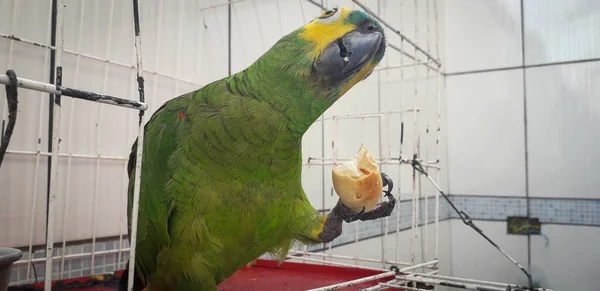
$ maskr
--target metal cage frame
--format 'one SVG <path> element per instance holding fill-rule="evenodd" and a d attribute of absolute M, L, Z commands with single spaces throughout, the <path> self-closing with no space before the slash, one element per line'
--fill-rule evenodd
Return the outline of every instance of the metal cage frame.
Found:
<path fill-rule="evenodd" d="M 416 283 L 451 286 L 471 290 L 526 290 L 527 287 L 510 284 L 439 275 L 438 239 L 439 231 L 440 188 L 436 183 L 440 177 L 440 156 L 442 65 L 439 55 L 439 28 L 437 13 L 437 0 L 426 0 L 426 7 L 429 16 L 430 1 L 434 4 L 436 42 L 433 50 L 428 38 L 425 49 L 408 37 L 359 0 L 350 0 L 379 21 L 390 31 L 401 38 L 400 45 L 388 44 L 390 48 L 408 58 L 413 62 L 405 65 L 402 57 L 400 66 L 378 67 L 375 72 L 413 67 L 415 88 L 412 100 L 412 107 L 398 111 L 383 111 L 350 115 L 338 115 L 327 118 L 321 117 L 321 122 L 332 118 L 334 126 L 333 140 L 337 142 L 338 121 L 346 119 L 378 119 L 381 129 L 390 130 L 390 117 L 398 115 L 402 126 L 408 113 L 413 115 L 412 120 L 406 119 L 413 127 L 413 151 L 415 155 L 409 158 L 402 156 L 402 140 L 399 157 L 390 157 L 391 145 L 387 143 L 387 148 L 380 142 L 378 165 L 413 166 L 412 195 L 410 202 L 412 206 L 412 218 L 410 242 L 411 254 L 408 262 L 401 262 L 397 250 L 395 260 L 377 259 L 327 254 L 308 250 L 306 246 L 301 250 L 291 250 L 286 258 L 304 262 L 379 270 L 381 274 L 314 289 L 312 291 L 333 290 L 396 275 L 392 280 L 363 290 L 378 290 L 389 287 L 407 290 L 426 290 L 417 287 Z M 2 33 L 0 37 L 11 40 L 11 52 L 13 40 L 47 49 L 55 53 L 54 83 L 50 84 L 22 78 L 16 79 L 18 87 L 52 94 L 54 101 L 52 119 L 52 149 L 50 153 L 9 150 L 8 153 L 51 157 L 50 190 L 48 205 L 45 257 L 45 291 L 51 290 L 53 260 L 61 258 L 63 267 L 65 259 L 85 256 L 88 254 L 76 254 L 53 256 L 54 232 L 48 230 L 54 228 L 56 211 L 57 181 L 60 171 L 58 166 L 59 152 L 61 97 L 66 96 L 122 107 L 139 111 L 136 175 L 134 179 L 134 194 L 130 248 L 119 248 L 118 253 L 129 251 L 130 259 L 135 257 L 141 169 L 143 140 L 144 114 L 148 107 L 144 97 L 144 72 L 201 86 L 196 82 L 143 69 L 138 0 L 132 0 L 136 59 L 134 66 L 98 57 L 64 49 L 64 0 L 56 0 L 53 9 L 56 18 L 55 45 L 42 44 Z M 70 54 L 136 70 L 139 102 L 106 95 L 69 88 L 62 85 L 62 60 L 64 52 Z M 425 173 L 426 178 L 439 190 L 435 192 L 434 235 L 435 244 L 433 258 L 428 260 L 427 250 L 423 255 L 425 262 L 415 263 L 416 230 L 419 226 L 421 199 L 421 186 L 417 191 L 417 184 L 421 185 L 422 173 L 415 167 L 415 163 L 434 171 L 433 178 Z M 434 131 L 436 147 L 431 159 L 427 151 L 422 159 L 419 153 L 418 114 L 421 110 L 417 101 L 419 78 L 418 70 L 420 66 L 426 67 L 426 83 L 433 74 L 437 83 L 437 104 L 436 125 L 426 124 L 427 132 Z M 332 142 L 332 159 L 310 158 L 302 166 L 319 166 L 332 165 L 345 159 L 338 157 L 336 142 Z M 74 154 L 69 153 L 69 162 L 72 157 L 94 159 L 126 160 L 122 157 Z M 135 266 L 135 260 L 129 260 L 129 273 L 128 290 L 132 290 Z M 400 231 L 400 207 L 396 206 L 396 250 Z M 371 268 L 360 266 L 358 262 L 381 263 L 381 268 Z M 231 0 L 224 4 L 218 4 L 203 8 L 203 10 L 225 5 L 231 5 L 245 0 Z M 0 84 L 10 85 L 10 80 L 7 75 L 0 75 Z M 429 224 L 428 206 L 424 208 L 424 227 Z M 308 2 L 326 11 L 322 4 L 312 0 L 299 0 Z M 30 258 L 16 263 L 31 263 L 43 260 Z M 332 262 L 332 258 L 351 261 L 355 264 Z M 113 251 L 92 251 L 92 262 L 95 255 Z M 415 19 L 418 19 L 418 1 L 414 0 L 415 6 Z M 428 37 L 432 30 L 428 18 L 426 29 Z M 429 238 L 427 230 L 422 239 L 426 245 Z M 390 218 L 385 218 L 386 236 Z M 424 201 L 427 206 L 429 195 L 424 195 Z M 388 270 L 386 266 L 393 266 L 396 270 Z M 404 105 L 404 97 L 402 91 L 400 97 Z M 416 36 L 420 25 L 415 25 Z M 324 250 L 332 250 L 330 244 Z M 403 74 L 400 81 L 402 86 L 404 79 Z"/>

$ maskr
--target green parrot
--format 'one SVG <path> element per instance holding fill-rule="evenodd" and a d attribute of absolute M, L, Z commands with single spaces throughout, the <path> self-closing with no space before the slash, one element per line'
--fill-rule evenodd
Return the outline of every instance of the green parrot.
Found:
<path fill-rule="evenodd" d="M 397 201 L 391 194 L 392 182 L 385 174 L 381 174 L 387 199 L 369 212 L 351 210 L 340 202 L 326 215 L 321 214 L 311 205 L 302 188 L 302 137 L 312 123 L 353 86 L 370 75 L 385 54 L 386 42 L 383 29 L 375 19 L 361 11 L 344 8 L 336 8 L 327 11 L 307 24 L 283 37 L 246 69 L 166 102 L 154 113 L 145 126 L 135 261 L 134 290 L 160 291 L 165 290 L 217 290 L 217 285 L 246 264 L 266 253 L 276 255 L 281 262 L 295 241 L 312 244 L 330 242 L 341 234 L 343 221 L 372 220 L 390 215 Z M 128 216 L 131 221 L 131 215 L 137 141 L 133 145 L 128 164 L 129 184 Z M 126 290 L 128 269 L 121 278 L 119 289 Z"/>

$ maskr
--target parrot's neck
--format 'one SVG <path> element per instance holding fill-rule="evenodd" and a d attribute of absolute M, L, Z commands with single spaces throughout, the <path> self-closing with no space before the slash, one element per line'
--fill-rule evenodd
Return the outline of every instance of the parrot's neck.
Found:
<path fill-rule="evenodd" d="M 292 181 L 300 183 L 302 148 L 301 143 L 303 135 L 314 122 L 333 102 L 317 101 L 328 99 L 311 96 L 311 87 L 301 83 L 298 78 L 292 82 L 252 66 L 245 70 L 208 85 L 194 95 L 197 103 L 192 107 L 200 113 L 190 114 L 191 118 L 197 118 L 194 123 L 196 130 L 190 138 L 194 140 L 193 145 L 206 150 L 207 160 L 202 160 L 203 155 L 194 155 L 192 151 L 186 154 L 186 158 L 203 167 L 213 167 L 221 169 L 222 173 L 239 182 L 248 184 L 269 179 L 280 181 Z M 250 167 L 239 166 L 240 161 L 253 165 Z"/>
<path fill-rule="evenodd" d="M 273 69 L 269 70 L 269 65 L 263 64 L 259 61 L 243 71 L 231 76 L 230 79 L 238 84 L 237 88 L 243 94 L 252 96 L 262 102 L 269 104 L 272 109 L 282 114 L 285 118 L 281 121 L 286 123 L 287 127 L 292 135 L 300 139 L 309 128 L 336 100 L 328 96 L 315 96 L 314 90 L 305 78 L 296 76 L 290 76 L 291 73 Z"/>

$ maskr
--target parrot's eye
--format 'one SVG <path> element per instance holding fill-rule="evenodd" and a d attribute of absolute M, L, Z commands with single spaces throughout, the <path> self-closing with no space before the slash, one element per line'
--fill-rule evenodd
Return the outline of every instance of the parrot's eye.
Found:
<path fill-rule="evenodd" d="M 335 8 L 328 10 L 321 14 L 318 18 L 319 21 L 322 22 L 326 23 L 330 23 L 338 19 L 340 14 L 339 12 L 338 14 L 339 9 L 338 8 Z"/>
<path fill-rule="evenodd" d="M 320 15 L 322 16 L 318 17 L 321 19 L 330 17 L 331 16 L 337 12 L 338 10 L 338 8 L 334 8 L 332 9 L 327 11 Z"/>

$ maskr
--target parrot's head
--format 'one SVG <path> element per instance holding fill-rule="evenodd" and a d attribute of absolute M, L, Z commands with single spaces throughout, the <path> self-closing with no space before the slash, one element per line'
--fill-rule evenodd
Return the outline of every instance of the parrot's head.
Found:
<path fill-rule="evenodd" d="M 386 48 L 386 42 L 383 28 L 378 21 L 362 11 L 343 8 L 334 8 L 323 13 L 308 23 L 284 36 L 273 45 L 269 50 L 247 69 L 247 74 L 253 78 L 251 84 L 264 94 L 273 107 L 286 112 L 287 118 L 300 127 L 295 132 L 304 132 L 311 124 L 352 87 L 369 76 L 384 56 Z"/>
<path fill-rule="evenodd" d="M 364 12 L 345 8 L 334 8 L 324 12 L 317 18 L 300 28 L 297 36 L 304 41 L 307 51 L 304 57 L 309 59 L 311 67 L 311 78 L 320 86 L 326 89 L 333 89 L 335 97 L 340 97 L 356 84 L 370 75 L 385 54 L 386 42 L 383 29 L 379 22 Z"/>
<path fill-rule="evenodd" d="M 264 62 L 259 66 L 263 68 L 269 67 L 268 72 L 271 76 L 262 75 L 270 79 L 280 79 L 279 83 L 287 86 L 289 81 L 307 87 L 314 95 L 334 102 L 356 84 L 370 75 L 373 70 L 385 55 L 386 43 L 383 29 L 379 22 L 364 12 L 345 8 L 333 8 L 323 13 L 308 23 L 286 35 L 279 40 L 261 58 Z"/>

